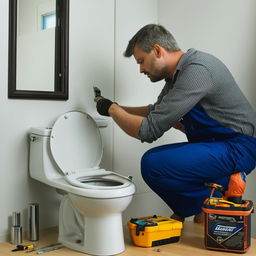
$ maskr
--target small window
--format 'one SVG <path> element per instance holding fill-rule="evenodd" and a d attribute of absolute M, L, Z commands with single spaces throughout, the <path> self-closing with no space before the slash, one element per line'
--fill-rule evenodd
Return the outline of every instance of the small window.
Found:
<path fill-rule="evenodd" d="M 42 30 L 51 29 L 49 28 L 54 28 L 56 25 L 56 13 L 52 13 L 48 14 L 42 15 Z"/>

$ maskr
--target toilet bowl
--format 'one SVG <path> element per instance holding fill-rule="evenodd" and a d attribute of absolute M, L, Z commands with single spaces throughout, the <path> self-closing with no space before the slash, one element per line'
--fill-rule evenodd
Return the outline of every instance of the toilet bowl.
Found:
<path fill-rule="evenodd" d="M 63 194 L 59 211 L 59 236 L 58 240 L 65 246 L 78 251 L 93 255 L 112 255 L 120 253 L 125 249 L 124 244 L 122 218 L 122 213 L 130 203 L 135 192 L 135 187 L 130 178 L 117 173 L 103 169 L 99 167 L 103 152 L 103 148 L 99 129 L 94 119 L 84 112 L 76 111 L 71 111 L 60 116 L 55 122 L 52 128 L 30 128 L 30 145 L 29 172 L 31 177 L 55 188 Z"/>

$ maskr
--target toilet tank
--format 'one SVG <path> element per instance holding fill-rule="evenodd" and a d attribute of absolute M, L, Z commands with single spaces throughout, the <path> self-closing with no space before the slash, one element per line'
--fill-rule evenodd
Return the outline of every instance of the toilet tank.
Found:
<path fill-rule="evenodd" d="M 52 180 L 57 179 L 63 177 L 58 170 L 58 167 L 52 157 L 50 147 L 50 142 L 51 128 L 41 128 L 35 127 L 37 128 L 31 128 L 29 132 L 30 141 L 29 158 L 29 173 L 31 177 L 42 182 L 50 185 Z"/>

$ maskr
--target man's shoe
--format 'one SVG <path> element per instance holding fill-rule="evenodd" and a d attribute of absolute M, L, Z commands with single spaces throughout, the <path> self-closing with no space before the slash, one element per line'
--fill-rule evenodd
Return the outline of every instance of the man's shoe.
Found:
<path fill-rule="evenodd" d="M 185 221 L 185 217 L 176 215 L 177 214 L 173 213 L 170 218 L 183 222 Z"/>
<path fill-rule="evenodd" d="M 199 223 L 200 224 L 204 223 L 204 213 L 202 212 L 194 216 L 194 220 L 193 218 L 194 223 Z"/>

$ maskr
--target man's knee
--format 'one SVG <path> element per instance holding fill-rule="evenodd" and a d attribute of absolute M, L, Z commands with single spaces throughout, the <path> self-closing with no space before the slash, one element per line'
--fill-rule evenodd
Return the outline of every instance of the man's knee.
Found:
<path fill-rule="evenodd" d="M 159 149 L 161 147 L 156 147 L 158 148 L 153 148 L 145 152 L 141 159 L 141 173 L 144 180 L 151 179 L 153 179 L 161 177 L 167 177 L 171 178 L 176 175 L 174 175 L 176 171 L 177 167 L 175 161 L 170 161 L 170 159 L 167 160 L 165 157 Z"/>
<path fill-rule="evenodd" d="M 151 171 L 152 163 L 151 164 L 152 160 L 152 157 L 151 159 L 150 154 L 148 150 L 147 152 L 145 152 L 141 159 L 141 174 L 144 180 L 147 180 L 148 177 L 152 175 L 150 175 Z"/>

